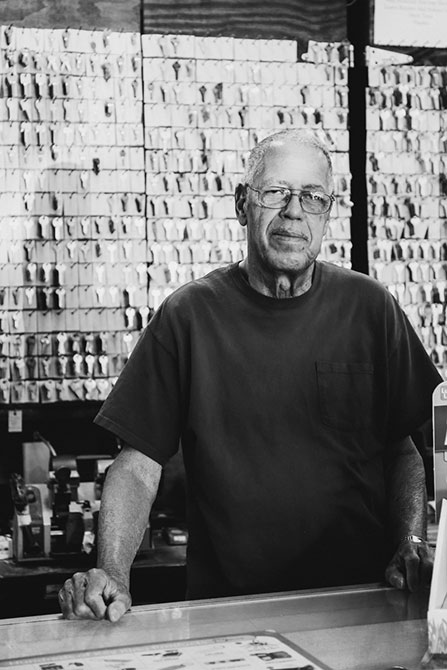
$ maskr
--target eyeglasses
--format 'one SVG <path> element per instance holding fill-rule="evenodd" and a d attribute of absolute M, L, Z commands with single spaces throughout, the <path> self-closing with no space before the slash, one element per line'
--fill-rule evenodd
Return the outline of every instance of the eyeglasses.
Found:
<path fill-rule="evenodd" d="M 336 197 L 332 194 L 330 195 L 320 191 L 299 190 L 295 190 L 284 187 L 270 187 L 261 191 L 247 184 L 245 185 L 258 194 L 258 204 L 263 207 L 274 209 L 282 209 L 288 205 L 293 194 L 297 195 L 302 208 L 306 213 L 317 214 L 323 214 L 329 212 Z"/>

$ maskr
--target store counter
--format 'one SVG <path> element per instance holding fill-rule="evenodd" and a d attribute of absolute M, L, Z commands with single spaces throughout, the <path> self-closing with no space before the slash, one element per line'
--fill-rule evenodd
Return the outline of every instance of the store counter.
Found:
<path fill-rule="evenodd" d="M 100 649 L 124 648 L 138 645 L 246 633 L 274 630 L 305 650 L 334 670 L 383 670 L 399 665 L 409 670 L 416 670 L 427 648 L 427 625 L 426 620 L 428 593 L 410 594 L 379 585 L 366 586 L 314 591 L 305 591 L 245 598 L 229 598 L 133 607 L 116 625 L 106 621 L 67 621 L 56 615 L 27 618 L 7 619 L 0 621 L 0 669 L 36 660 L 35 656 L 41 656 L 41 661 L 54 660 L 58 654 L 79 654 Z"/>

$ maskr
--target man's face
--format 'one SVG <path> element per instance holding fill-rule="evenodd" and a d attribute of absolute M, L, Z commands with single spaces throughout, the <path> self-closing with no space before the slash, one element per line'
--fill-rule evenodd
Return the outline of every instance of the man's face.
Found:
<path fill-rule="evenodd" d="M 247 187 L 237 197 L 236 205 L 240 224 L 247 225 L 248 255 L 251 263 L 266 272 L 286 272 L 301 273 L 313 263 L 320 251 L 322 240 L 328 225 L 329 213 L 321 214 L 308 213 L 303 210 L 297 195 L 293 195 L 288 204 L 282 208 L 273 209 L 265 208 L 258 203 L 258 194 Z M 252 186 L 260 191 L 272 186 L 289 188 L 295 191 L 322 191 L 327 194 L 332 194 L 332 181 L 327 160 L 322 151 L 311 146 L 293 143 L 286 145 L 282 143 L 269 149 L 265 156 L 263 164 L 253 180 Z"/>

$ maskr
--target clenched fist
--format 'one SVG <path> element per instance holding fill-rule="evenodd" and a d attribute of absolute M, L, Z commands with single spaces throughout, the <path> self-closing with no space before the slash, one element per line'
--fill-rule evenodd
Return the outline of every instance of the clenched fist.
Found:
<path fill-rule="evenodd" d="M 426 541 L 414 542 L 408 539 L 404 539 L 399 545 L 393 557 L 386 570 L 385 577 L 387 582 L 396 588 L 401 589 L 407 589 L 412 592 L 424 587 L 429 586 L 433 567 L 433 553 L 430 547 Z"/>
<path fill-rule="evenodd" d="M 112 622 L 118 621 L 131 605 L 131 598 L 130 593 L 126 585 L 108 575 L 104 570 L 94 568 L 84 573 L 76 573 L 65 582 L 59 593 L 59 601 L 63 617 L 67 619 L 106 619 Z"/>

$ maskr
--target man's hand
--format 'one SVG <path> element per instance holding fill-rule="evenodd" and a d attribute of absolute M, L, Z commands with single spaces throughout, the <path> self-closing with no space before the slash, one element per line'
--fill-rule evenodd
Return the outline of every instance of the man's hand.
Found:
<path fill-rule="evenodd" d="M 423 541 L 419 543 L 406 539 L 401 541 L 395 553 L 386 570 L 385 575 L 386 581 L 397 589 L 407 589 L 412 592 L 429 585 L 433 567 L 433 552 L 427 542 Z"/>
<path fill-rule="evenodd" d="M 72 578 L 67 580 L 59 593 L 59 601 L 63 617 L 67 619 L 107 619 L 112 622 L 118 621 L 131 605 L 131 598 L 128 588 L 121 582 L 112 578 L 103 569 L 91 569 L 85 573 L 75 573 Z"/>

